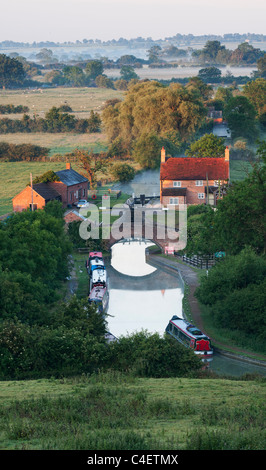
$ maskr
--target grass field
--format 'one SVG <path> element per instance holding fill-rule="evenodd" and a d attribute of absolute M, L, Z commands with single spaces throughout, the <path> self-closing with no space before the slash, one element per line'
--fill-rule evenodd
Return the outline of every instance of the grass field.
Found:
<path fill-rule="evenodd" d="M 11 133 L 9 134 L 0 135 L 0 142 L 6 142 L 12 144 L 31 144 L 45 147 L 50 149 L 48 155 L 52 156 L 55 154 L 63 154 L 71 152 L 76 148 L 84 149 L 88 151 L 92 151 L 96 153 L 107 150 L 108 146 L 107 137 L 102 133 L 91 133 L 93 134 L 86 133 L 82 134 L 62 133 Z"/>
<path fill-rule="evenodd" d="M 45 113 L 54 106 L 58 107 L 65 104 L 71 107 L 74 115 L 80 118 L 85 118 L 89 117 L 91 109 L 100 113 L 106 101 L 107 100 L 116 98 L 123 99 L 123 91 L 115 90 L 104 88 L 90 88 L 86 87 L 82 88 L 68 88 L 60 87 L 60 88 L 25 90 L 0 90 L 0 103 L 3 105 L 12 104 L 16 106 L 21 105 L 29 107 L 29 116 L 38 115 L 44 118 Z M 20 118 L 19 114 L 4 116 L 7 117 Z"/>
<path fill-rule="evenodd" d="M 41 450 L 180 450 L 185 449 L 260 450 L 265 449 L 265 432 L 264 428 L 265 414 L 265 382 L 261 379 L 246 381 L 242 380 L 182 378 L 162 379 L 140 379 L 109 373 L 103 375 L 59 380 L 41 380 L 1 382 L 0 387 L 1 409 L 0 422 L 1 450 Z"/>

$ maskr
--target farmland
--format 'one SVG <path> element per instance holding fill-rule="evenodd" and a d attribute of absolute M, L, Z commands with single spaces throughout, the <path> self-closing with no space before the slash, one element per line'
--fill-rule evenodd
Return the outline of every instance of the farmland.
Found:
<path fill-rule="evenodd" d="M 88 118 L 91 110 L 101 112 L 106 100 L 117 98 L 122 100 L 123 96 L 123 92 L 105 88 L 67 88 L 61 87 L 59 88 L 24 90 L 1 90 L 0 94 L 1 104 L 4 105 L 10 104 L 28 106 L 29 110 L 29 114 L 31 117 L 35 114 L 44 117 L 45 113 L 54 106 L 58 107 L 62 105 L 67 105 L 71 107 L 75 116 L 79 118 Z M 13 117 L 17 117 L 17 115 L 13 115 Z"/>

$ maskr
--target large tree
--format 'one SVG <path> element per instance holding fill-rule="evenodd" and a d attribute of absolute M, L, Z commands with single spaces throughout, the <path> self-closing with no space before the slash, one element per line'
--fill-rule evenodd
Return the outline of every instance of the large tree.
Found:
<path fill-rule="evenodd" d="M 94 79 L 98 76 L 103 74 L 104 67 L 102 62 L 98 60 L 93 60 L 88 62 L 85 68 L 86 73 L 89 79 Z"/>
<path fill-rule="evenodd" d="M 26 75 L 24 70 L 23 65 L 20 61 L 14 58 L 9 57 L 4 54 L 0 54 L 0 87 L 4 88 L 17 87 L 22 85 L 25 79 Z"/>
<path fill-rule="evenodd" d="M 262 78 L 261 78 L 256 79 L 256 80 L 248 82 L 244 87 L 244 95 L 248 98 L 255 108 L 256 110 L 257 116 L 260 117 L 261 115 L 266 113 L 266 79 Z"/>
<path fill-rule="evenodd" d="M 201 158 L 210 157 L 224 157 L 225 146 L 224 143 L 224 139 L 213 134 L 206 134 L 195 142 L 192 143 L 189 148 L 186 152 L 186 155 L 190 157 L 197 157 Z"/>
<path fill-rule="evenodd" d="M 224 110 L 224 116 L 232 133 L 232 138 L 239 137 L 246 137 L 252 139 L 257 136 L 255 119 L 256 115 L 256 111 L 253 105 L 246 96 L 241 95 L 232 98 L 229 100 Z"/>
<path fill-rule="evenodd" d="M 172 84 L 168 87 L 164 86 L 158 82 L 154 81 L 136 83 L 130 86 L 126 94 L 124 101 L 113 106 L 107 107 L 102 114 L 105 130 L 111 142 L 120 137 L 129 152 L 136 147 L 136 144 L 143 135 L 155 135 L 160 139 L 165 139 L 165 144 L 170 143 L 171 150 L 176 152 L 180 147 L 180 143 L 184 142 L 193 135 L 196 130 L 201 126 L 204 121 L 206 114 L 206 110 L 199 92 L 193 88 L 186 88 L 179 84 Z"/>

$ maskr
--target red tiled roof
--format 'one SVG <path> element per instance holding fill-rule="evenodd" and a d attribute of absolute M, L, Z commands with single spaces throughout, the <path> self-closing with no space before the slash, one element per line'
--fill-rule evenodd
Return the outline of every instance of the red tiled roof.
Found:
<path fill-rule="evenodd" d="M 219 180 L 217 179 L 225 180 L 229 178 L 229 161 L 227 161 L 223 158 L 198 158 L 190 157 L 178 158 L 170 157 L 165 163 L 161 163 L 160 174 L 160 180 L 206 180 L 206 173 L 209 180 Z"/>

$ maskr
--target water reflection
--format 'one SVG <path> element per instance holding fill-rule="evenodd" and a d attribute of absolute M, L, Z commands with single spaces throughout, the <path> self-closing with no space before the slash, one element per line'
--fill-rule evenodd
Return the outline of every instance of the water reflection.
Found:
<path fill-rule="evenodd" d="M 146 263 L 145 249 L 153 243 L 145 242 L 134 242 L 117 243 L 112 247 L 112 254 L 111 267 L 109 267 L 109 295 L 108 322 L 109 330 L 116 336 L 126 335 L 145 329 L 152 333 L 157 332 L 162 335 L 168 322 L 170 317 L 175 314 L 181 316 L 182 314 L 182 302 L 183 292 L 181 280 L 175 276 L 164 272 L 151 266 Z"/>
<path fill-rule="evenodd" d="M 145 290 L 132 290 L 110 289 L 109 305 L 108 314 L 113 316 L 108 318 L 109 329 L 116 337 L 133 333 L 144 329 L 151 333 L 157 333 L 163 335 L 169 320 L 169 312 L 171 312 L 170 316 L 180 314 L 180 308 L 182 308 L 182 292 L 180 287 L 175 289 L 157 290 L 143 291 Z"/>

